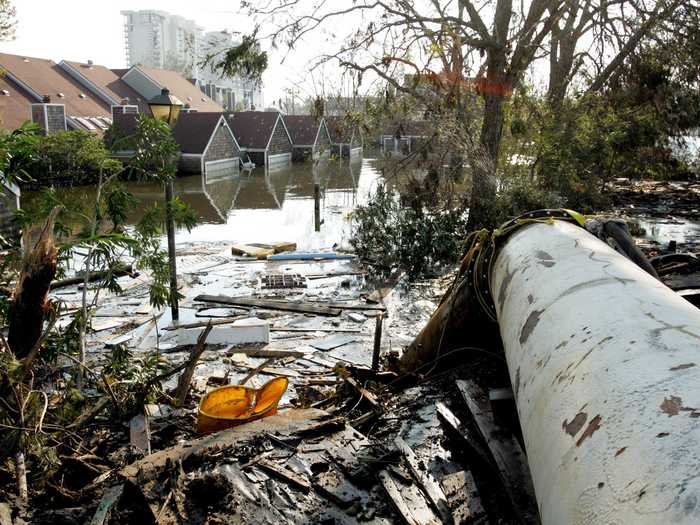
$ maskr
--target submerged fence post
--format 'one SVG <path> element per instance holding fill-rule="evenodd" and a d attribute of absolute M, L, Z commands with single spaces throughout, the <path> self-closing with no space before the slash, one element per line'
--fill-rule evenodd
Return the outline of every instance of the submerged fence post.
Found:
<path fill-rule="evenodd" d="M 320 231 L 320 226 L 321 222 L 320 217 L 320 184 L 316 183 L 314 185 L 314 219 L 315 231 L 318 232 Z"/>
<path fill-rule="evenodd" d="M 178 292 L 177 285 L 176 253 L 175 234 L 175 229 L 172 206 L 174 194 L 173 184 L 173 180 L 168 180 L 165 184 L 166 216 L 166 223 L 168 250 L 169 265 L 170 271 L 170 295 L 171 313 L 172 321 L 177 321 L 179 318 L 179 308 L 177 296 Z"/>
<path fill-rule="evenodd" d="M 376 318 L 373 353 L 371 369 L 376 372 L 379 368 L 379 363 L 381 344 L 382 333 L 383 315 L 381 312 Z"/>
<path fill-rule="evenodd" d="M 538 503 L 543 524 L 614 523 L 699 523 L 700 511 L 700 311 L 643 270 L 580 227 L 562 221 L 525 225 L 506 239 L 494 261 L 490 283 Z"/>

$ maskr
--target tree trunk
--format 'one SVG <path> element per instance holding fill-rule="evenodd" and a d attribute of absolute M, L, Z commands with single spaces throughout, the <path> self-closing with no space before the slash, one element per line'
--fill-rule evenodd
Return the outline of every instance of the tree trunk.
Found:
<path fill-rule="evenodd" d="M 495 211 L 496 188 L 497 190 L 496 174 L 504 117 L 503 110 L 504 96 L 499 93 L 485 93 L 484 115 L 480 139 L 480 147 L 472 156 L 472 190 L 467 227 L 469 231 L 485 227 L 490 228 L 494 227 L 497 219 Z"/>
<path fill-rule="evenodd" d="M 51 283 L 56 274 L 57 256 L 57 249 L 54 243 L 53 232 L 55 219 L 59 209 L 55 208 L 45 222 L 40 236 L 34 248 L 26 254 L 22 269 L 9 308 L 9 316 L 8 343 L 14 355 L 19 359 L 27 357 L 32 358 L 35 345 L 40 338 L 42 334 L 45 313 L 48 307 L 48 295 Z"/>

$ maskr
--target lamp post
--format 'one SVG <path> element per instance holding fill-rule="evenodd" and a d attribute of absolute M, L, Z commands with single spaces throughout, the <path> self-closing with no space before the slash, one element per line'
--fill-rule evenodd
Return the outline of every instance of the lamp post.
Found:
<path fill-rule="evenodd" d="M 179 312 L 177 294 L 177 274 L 176 263 L 175 230 L 173 215 L 172 204 L 174 191 L 173 186 L 173 180 L 169 179 L 165 185 L 166 217 L 166 229 L 167 233 L 170 280 L 171 313 L 172 321 L 177 321 L 179 318 Z M 176 123 L 183 105 L 181 101 L 175 97 L 171 95 L 167 88 L 163 88 L 160 95 L 158 95 L 149 101 L 149 106 L 154 118 L 167 122 L 172 129 Z"/>

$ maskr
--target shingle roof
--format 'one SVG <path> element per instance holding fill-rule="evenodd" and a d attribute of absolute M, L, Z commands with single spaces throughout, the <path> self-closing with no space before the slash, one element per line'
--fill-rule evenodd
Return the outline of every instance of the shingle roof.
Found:
<path fill-rule="evenodd" d="M 222 115 L 220 112 L 192 112 L 181 114 L 173 131 L 174 138 L 180 144 L 182 153 L 195 154 L 202 154 L 204 151 Z"/>
<path fill-rule="evenodd" d="M 91 65 L 83 63 L 70 61 L 63 61 L 76 72 L 94 84 L 112 98 L 115 99 L 116 103 L 120 103 L 123 99 L 128 98 L 130 104 L 137 105 L 140 113 L 150 114 L 150 109 L 147 102 L 132 88 L 122 80 L 120 75 L 115 72 L 120 70 L 112 70 L 104 66 L 93 64 Z"/>
<path fill-rule="evenodd" d="M 282 116 L 292 140 L 293 145 L 310 146 L 314 145 L 322 122 L 311 115 L 289 115 Z"/>
<path fill-rule="evenodd" d="M 140 65 L 134 67 L 136 67 L 162 87 L 167 87 L 172 95 L 181 100 L 183 104 L 189 104 L 191 108 L 195 109 L 201 112 L 223 112 L 223 107 L 204 94 L 200 89 L 176 71 L 150 68 Z"/>
<path fill-rule="evenodd" d="M 240 147 L 251 149 L 266 149 L 280 114 L 277 112 L 269 112 L 249 111 L 247 112 L 235 112 L 226 114 L 228 124 L 232 130 Z"/>
<path fill-rule="evenodd" d="M 26 96 L 36 102 L 41 102 L 41 96 L 50 95 L 53 103 L 65 104 L 66 117 L 110 117 L 110 108 L 88 90 L 69 77 L 60 67 L 51 60 L 26 57 L 0 53 L 0 65 L 5 71 L 9 81 L 15 78 L 31 89 L 34 93 L 26 92 Z M 31 109 L 27 106 L 27 117 Z"/>
<path fill-rule="evenodd" d="M 35 102 L 14 85 L 5 78 L 0 77 L 0 128 L 11 130 L 18 128 L 26 121 L 31 121 L 31 104 Z"/>

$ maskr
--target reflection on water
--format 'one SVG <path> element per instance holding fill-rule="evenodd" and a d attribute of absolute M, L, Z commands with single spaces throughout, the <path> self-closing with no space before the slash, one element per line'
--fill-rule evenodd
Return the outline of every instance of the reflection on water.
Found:
<path fill-rule="evenodd" d="M 178 230 L 176 237 L 177 242 L 209 242 L 234 241 L 246 243 L 258 242 L 291 241 L 297 242 L 299 249 L 329 248 L 335 244 L 347 244 L 349 229 L 347 215 L 357 204 L 365 202 L 370 191 L 374 190 L 379 174 L 372 159 L 359 159 L 351 161 L 326 161 L 315 167 L 308 163 L 293 165 L 269 171 L 261 168 L 239 174 L 218 175 L 214 178 L 202 176 L 179 177 L 175 182 L 175 193 L 198 213 L 200 222 L 192 231 Z M 162 185 L 149 183 L 128 183 L 129 189 L 139 200 L 139 204 L 133 209 L 127 219 L 128 224 L 134 224 L 142 217 L 145 209 L 164 199 Z M 68 197 L 89 203 L 94 197 L 94 186 L 64 189 Z M 314 231 L 314 184 L 320 184 L 320 231 Z M 25 198 L 30 201 L 35 197 L 29 193 Z"/>

